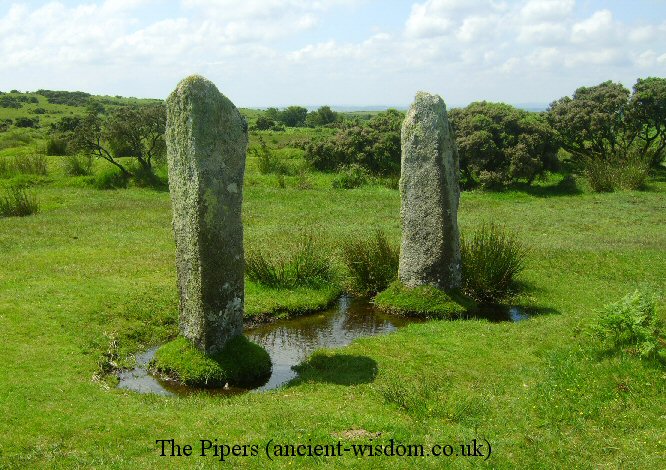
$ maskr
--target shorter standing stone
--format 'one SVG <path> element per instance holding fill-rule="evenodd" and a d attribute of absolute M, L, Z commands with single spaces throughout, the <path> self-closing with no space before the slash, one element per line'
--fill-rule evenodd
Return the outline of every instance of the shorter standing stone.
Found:
<path fill-rule="evenodd" d="M 457 150 L 444 102 L 439 96 L 419 91 L 403 122 L 401 134 L 402 149 L 400 186 L 401 200 L 402 240 L 399 265 L 399 279 L 407 288 L 428 284 L 446 290 L 460 287 L 461 279 L 460 256 L 460 239 L 457 221 L 457 212 L 459 201 L 459 167 Z"/>
<path fill-rule="evenodd" d="M 213 83 L 200 76 L 192 76 L 182 80 L 167 99 L 167 123 L 166 136 L 170 191 L 172 200 L 178 282 L 180 294 L 180 332 L 200 350 L 209 355 L 220 351 L 229 339 L 242 334 L 244 301 L 244 269 L 243 232 L 241 213 L 243 180 L 248 139 L 246 122 L 232 102 L 219 92 Z"/>

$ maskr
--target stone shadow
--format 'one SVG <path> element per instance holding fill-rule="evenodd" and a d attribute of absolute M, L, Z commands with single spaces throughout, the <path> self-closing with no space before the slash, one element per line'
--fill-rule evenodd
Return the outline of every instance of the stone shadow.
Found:
<path fill-rule="evenodd" d="M 376 361 L 366 356 L 334 353 L 315 352 L 310 358 L 301 364 L 292 368 L 300 374 L 286 385 L 287 387 L 294 386 L 307 382 L 317 382 L 341 385 L 356 385 L 373 382 L 378 372 L 378 367 Z"/>

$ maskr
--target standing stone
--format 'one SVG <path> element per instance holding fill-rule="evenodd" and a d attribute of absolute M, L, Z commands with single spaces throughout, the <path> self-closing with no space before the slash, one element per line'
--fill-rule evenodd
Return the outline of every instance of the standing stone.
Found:
<path fill-rule="evenodd" d="M 203 77 L 194 75 L 182 80 L 167 99 L 167 121 L 166 136 L 170 191 L 173 211 L 173 227 L 175 236 L 177 273 L 180 296 L 180 332 L 202 351 L 208 354 L 219 352 L 228 340 L 242 333 L 244 302 L 244 269 L 243 228 L 241 218 L 243 180 L 248 139 L 246 122 L 232 102 L 219 92 L 215 85 Z"/>
<path fill-rule="evenodd" d="M 460 253 L 460 239 L 457 221 L 457 212 L 459 201 L 459 169 L 458 156 L 444 101 L 439 96 L 419 91 L 403 122 L 401 134 L 402 148 L 400 185 L 401 197 L 402 239 L 399 266 L 399 280 L 409 288 L 427 284 L 446 290 L 460 287 L 461 282 Z"/>

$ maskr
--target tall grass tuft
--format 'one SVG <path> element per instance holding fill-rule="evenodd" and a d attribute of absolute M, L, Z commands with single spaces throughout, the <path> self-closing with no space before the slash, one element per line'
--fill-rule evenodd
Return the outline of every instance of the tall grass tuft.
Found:
<path fill-rule="evenodd" d="M 42 155 L 25 155 L 23 156 L 16 156 L 12 158 L 0 158 L 0 177 L 11 177 L 19 174 L 48 175 L 48 168 L 46 158 Z"/>
<path fill-rule="evenodd" d="M 27 155 L 20 157 L 15 157 L 14 161 L 14 165 L 17 173 L 23 174 L 44 175 L 48 175 L 48 168 L 46 159 L 44 155 L 34 154 L 36 155 Z"/>
<path fill-rule="evenodd" d="M 26 216 L 40 212 L 39 211 L 39 204 L 35 196 L 24 189 L 16 186 L 12 186 L 5 190 L 5 194 L 0 197 L 0 217 L 22 216 Z"/>
<path fill-rule="evenodd" d="M 364 240 L 353 240 L 342 246 L 342 256 L 348 271 L 347 289 L 351 292 L 358 295 L 369 296 L 386 289 L 397 277 L 399 257 L 399 248 L 391 244 L 381 230 L 377 230 L 371 238 Z"/>
<path fill-rule="evenodd" d="M 524 262 L 527 252 L 514 236 L 493 223 L 483 225 L 469 237 L 461 237 L 461 258 L 463 291 L 475 301 L 483 303 L 498 303 L 511 296 L 515 277 L 524 269 Z"/>
<path fill-rule="evenodd" d="M 641 154 L 637 149 L 630 149 L 623 155 L 616 155 L 612 156 L 607 159 L 591 158 L 587 158 L 581 161 L 583 171 L 590 184 L 591 188 L 596 192 L 611 192 L 617 189 L 634 190 L 643 188 L 649 176 L 651 155 L 649 153 L 645 155 Z"/>
<path fill-rule="evenodd" d="M 276 257 L 271 256 L 261 251 L 248 251 L 246 258 L 246 275 L 252 281 L 273 288 L 317 287 L 332 282 L 334 278 L 334 274 L 330 260 L 326 255 L 314 235 L 309 233 L 301 236 L 290 254 Z"/>
<path fill-rule="evenodd" d="M 71 155 L 64 158 L 63 163 L 63 168 L 66 175 L 71 176 L 88 176 L 93 174 L 94 161 L 91 155 Z"/>

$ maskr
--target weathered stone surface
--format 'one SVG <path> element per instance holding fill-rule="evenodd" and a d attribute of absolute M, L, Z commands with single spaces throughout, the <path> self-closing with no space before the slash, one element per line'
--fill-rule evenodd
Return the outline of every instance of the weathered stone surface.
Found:
<path fill-rule="evenodd" d="M 244 258 L 241 213 L 243 182 L 247 144 L 247 124 L 231 101 L 221 94 L 213 83 L 200 76 L 190 76 L 179 83 L 167 100 L 167 126 L 166 135 L 170 193 L 172 202 L 178 282 L 180 294 L 180 332 L 206 354 L 213 354 L 221 350 L 228 340 L 242 333 L 244 301 Z"/>
<path fill-rule="evenodd" d="M 459 287 L 461 282 L 460 259 L 460 239 L 457 221 L 459 198 L 458 156 L 444 101 L 436 95 L 419 91 L 403 122 L 401 134 L 402 148 L 400 189 L 401 197 L 402 241 L 399 266 L 399 280 L 409 288 L 429 284 L 445 290 Z"/>

